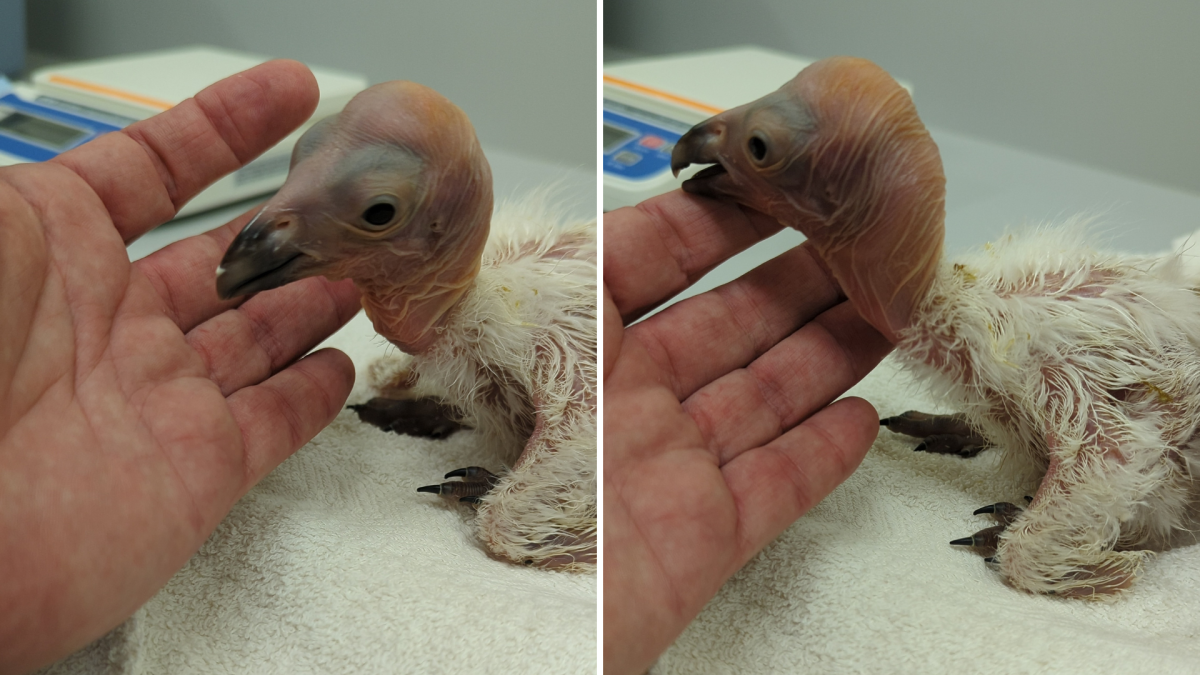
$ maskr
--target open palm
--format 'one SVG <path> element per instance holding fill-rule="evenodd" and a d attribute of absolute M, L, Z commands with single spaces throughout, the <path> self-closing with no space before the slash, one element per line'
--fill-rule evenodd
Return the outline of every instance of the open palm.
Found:
<path fill-rule="evenodd" d="M 240 303 L 217 300 L 213 274 L 225 246 L 245 222 L 243 218 L 213 232 L 178 243 L 131 265 L 124 245 L 165 220 L 207 184 L 251 160 L 301 123 L 314 109 L 318 90 L 310 73 L 294 62 L 272 62 L 217 84 L 162 115 L 102 137 L 47 164 L 0 168 L 0 608 L 0 672 L 35 667 L 86 643 L 134 612 L 193 554 L 241 495 L 336 416 L 352 386 L 353 369 L 345 355 L 329 350 L 292 362 L 351 317 L 359 305 L 353 286 L 314 279 Z"/>
<path fill-rule="evenodd" d="M 792 522 L 827 495 L 855 469 L 878 432 L 878 419 L 869 403 L 853 398 L 828 404 L 865 375 L 891 348 L 884 339 L 858 316 L 806 244 L 793 249 L 732 283 L 682 302 L 636 325 L 625 326 L 689 285 L 720 262 L 780 229 L 762 214 L 676 192 L 605 215 L 604 414 L 604 592 L 606 673 L 641 673 L 671 643 L 731 575 Z"/>

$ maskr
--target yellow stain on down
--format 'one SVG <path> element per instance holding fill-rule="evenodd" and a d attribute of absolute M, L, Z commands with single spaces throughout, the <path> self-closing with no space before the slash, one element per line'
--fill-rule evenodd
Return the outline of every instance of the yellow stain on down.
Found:
<path fill-rule="evenodd" d="M 1155 385 L 1147 381 L 1140 382 L 1149 389 L 1151 393 L 1155 394 L 1160 404 L 1166 404 L 1171 403 L 1175 400 L 1168 393 Z"/>

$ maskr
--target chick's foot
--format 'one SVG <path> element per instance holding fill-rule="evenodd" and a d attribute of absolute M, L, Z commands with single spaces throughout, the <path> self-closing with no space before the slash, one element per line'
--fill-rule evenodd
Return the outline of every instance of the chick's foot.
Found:
<path fill-rule="evenodd" d="M 923 439 L 913 450 L 942 454 L 951 454 L 966 458 L 971 457 L 992 446 L 987 440 L 973 430 L 962 415 L 936 415 L 912 411 L 908 411 L 899 415 L 880 420 L 880 425 L 894 432 Z"/>
<path fill-rule="evenodd" d="M 405 435 L 438 439 L 446 438 L 457 431 L 468 427 L 458 422 L 459 416 L 458 410 L 433 398 L 396 399 L 381 397 L 376 397 L 363 404 L 347 406 L 357 413 L 361 420 L 387 431 Z"/>
<path fill-rule="evenodd" d="M 995 565 L 999 562 L 995 555 L 999 547 L 1001 534 L 1025 511 L 1024 507 L 1008 502 L 998 502 L 980 508 L 974 511 L 972 515 L 992 515 L 1000 524 L 982 529 L 967 537 L 959 538 L 948 543 L 953 546 L 960 546 L 973 548 L 977 553 L 985 556 L 984 562 L 990 565 Z M 1025 496 L 1026 505 L 1032 501 L 1032 497 Z"/>

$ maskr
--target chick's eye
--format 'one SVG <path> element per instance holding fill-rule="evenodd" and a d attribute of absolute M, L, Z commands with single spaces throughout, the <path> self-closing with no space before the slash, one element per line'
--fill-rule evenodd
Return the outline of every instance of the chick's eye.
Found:
<path fill-rule="evenodd" d="M 362 215 L 363 220 L 369 224 L 375 226 L 382 226 L 387 224 L 394 218 L 396 210 L 394 206 L 388 203 L 378 203 L 372 205 L 365 210 Z"/>
<path fill-rule="evenodd" d="M 768 148 L 765 140 L 757 134 L 751 136 L 748 142 L 748 150 L 755 161 L 763 161 L 766 157 Z"/>

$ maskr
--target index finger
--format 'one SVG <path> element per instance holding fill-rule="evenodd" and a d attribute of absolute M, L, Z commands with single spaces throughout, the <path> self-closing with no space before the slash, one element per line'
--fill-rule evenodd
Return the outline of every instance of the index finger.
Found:
<path fill-rule="evenodd" d="M 604 280 L 624 321 L 628 324 L 687 287 L 725 260 L 782 229 L 781 225 L 764 214 L 735 205 L 685 193 L 681 189 L 646 200 L 634 207 L 615 210 L 604 215 Z"/>
<path fill-rule="evenodd" d="M 319 98 L 316 80 L 306 67 L 295 61 L 270 61 L 217 82 L 169 110 L 117 132 L 106 134 L 52 160 L 66 166 L 80 176 L 102 200 L 125 243 L 173 217 L 180 207 L 216 179 L 244 165 L 285 137 L 312 114 Z"/>

